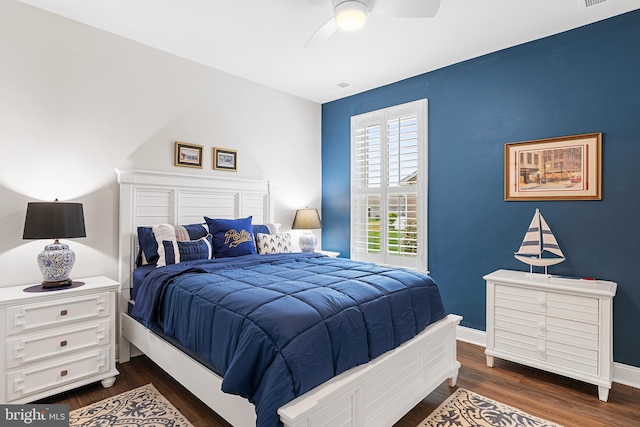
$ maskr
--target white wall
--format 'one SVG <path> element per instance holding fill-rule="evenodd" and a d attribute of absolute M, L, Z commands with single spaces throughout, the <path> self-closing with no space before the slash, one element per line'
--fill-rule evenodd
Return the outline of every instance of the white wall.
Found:
<path fill-rule="evenodd" d="M 321 192 L 320 143 L 321 109 L 319 105 L 177 57 L 11 0 L 0 0 L 0 207 L 0 271 L 4 272 L 0 286 L 35 283 L 42 279 L 35 258 L 47 241 L 24 241 L 22 235 L 27 202 L 42 200 L 78 201 L 84 204 L 87 238 L 66 241 L 78 255 L 72 277 L 103 275 L 116 278 L 118 201 L 115 167 L 227 176 L 233 172 L 212 171 L 212 150 L 214 146 L 238 150 L 238 170 L 234 177 L 271 180 L 277 222 L 290 229 L 296 207 L 320 207 Z M 184 141 L 205 146 L 204 170 L 172 166 L 174 141 Z"/>

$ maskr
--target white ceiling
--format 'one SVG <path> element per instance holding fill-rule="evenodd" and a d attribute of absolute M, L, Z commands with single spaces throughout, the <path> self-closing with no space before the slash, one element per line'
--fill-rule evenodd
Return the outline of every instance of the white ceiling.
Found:
<path fill-rule="evenodd" d="M 640 0 L 443 0 L 439 11 L 434 18 L 395 18 L 370 15 L 364 28 L 356 33 L 338 32 L 319 47 L 305 49 L 304 44 L 311 35 L 333 15 L 329 0 L 19 0 L 34 6 L 244 78 L 320 103 L 327 102 L 410 77 L 475 57 L 581 26 L 640 8 Z M 346 88 L 338 89 L 337 83 L 349 83 Z M 602 3 L 586 7 L 585 1 Z"/>

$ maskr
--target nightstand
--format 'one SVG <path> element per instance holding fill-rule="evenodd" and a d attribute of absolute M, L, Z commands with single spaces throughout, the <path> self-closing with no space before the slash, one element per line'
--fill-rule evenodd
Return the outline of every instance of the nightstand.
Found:
<path fill-rule="evenodd" d="M 112 386 L 118 373 L 115 367 L 116 307 L 116 294 L 120 284 L 104 276 L 73 280 L 85 283 L 81 286 L 36 292 L 31 292 L 36 286 L 17 286 L 0 288 L 0 316 L 4 324 L 0 328 L 0 377 L 4 379 L 4 384 L 0 386 L 0 403 L 20 404 L 30 402 L 100 380 L 104 387 Z"/>
<path fill-rule="evenodd" d="M 485 353 L 488 367 L 492 367 L 495 357 L 526 365 L 597 385 L 600 400 L 607 401 L 613 375 L 613 307 L 612 300 L 616 293 L 617 286 L 615 282 L 600 280 L 587 280 L 532 274 L 520 271 L 500 270 L 484 276 L 487 285 L 486 326 L 487 341 Z"/>
<path fill-rule="evenodd" d="M 321 250 L 317 250 L 314 252 L 319 253 L 328 256 L 332 258 L 337 258 L 340 254 L 340 252 L 329 251 Z"/>

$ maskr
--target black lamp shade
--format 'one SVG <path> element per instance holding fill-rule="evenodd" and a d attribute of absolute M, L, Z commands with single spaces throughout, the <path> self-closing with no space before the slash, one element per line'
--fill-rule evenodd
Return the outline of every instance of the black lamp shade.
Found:
<path fill-rule="evenodd" d="M 301 209 L 297 210 L 294 219 L 292 226 L 292 229 L 318 229 L 322 228 L 322 224 L 317 209 L 310 209 Z"/>
<path fill-rule="evenodd" d="M 83 209 L 82 203 L 69 203 L 68 202 L 29 202 L 27 208 L 23 235 L 23 239 L 56 239 L 86 237 Z"/>

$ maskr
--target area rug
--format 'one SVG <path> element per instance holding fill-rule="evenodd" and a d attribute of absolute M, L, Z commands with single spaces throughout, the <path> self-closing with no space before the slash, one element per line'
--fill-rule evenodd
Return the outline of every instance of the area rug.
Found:
<path fill-rule="evenodd" d="M 191 423 L 151 384 L 147 385 L 125 392 L 70 412 L 70 427 L 107 427 L 111 426 L 132 427 L 192 427 Z"/>
<path fill-rule="evenodd" d="M 460 388 L 445 401 L 424 420 L 417 427 L 562 427 L 562 426 L 531 415 L 509 406 L 464 389 Z"/>

